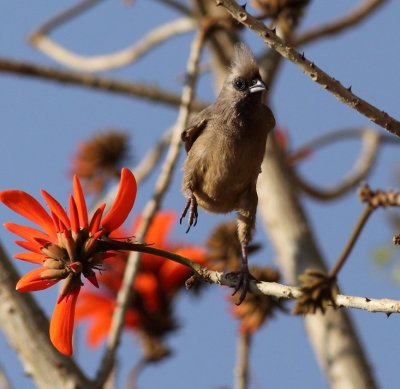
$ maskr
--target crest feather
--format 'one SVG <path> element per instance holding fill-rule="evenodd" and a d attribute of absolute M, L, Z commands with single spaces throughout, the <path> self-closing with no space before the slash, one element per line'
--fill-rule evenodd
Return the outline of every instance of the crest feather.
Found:
<path fill-rule="evenodd" d="M 235 48 L 232 60 L 231 70 L 239 73 L 240 74 L 245 74 L 250 71 L 258 70 L 258 66 L 256 62 L 255 58 L 253 54 L 246 44 L 240 41 L 235 47 Z"/>

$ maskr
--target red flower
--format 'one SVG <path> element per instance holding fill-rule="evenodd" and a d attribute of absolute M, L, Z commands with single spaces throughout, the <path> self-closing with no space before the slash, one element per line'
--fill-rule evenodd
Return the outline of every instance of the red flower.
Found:
<path fill-rule="evenodd" d="M 186 279 L 191 275 L 192 271 L 188 268 L 175 262 L 156 256 L 142 253 L 140 259 L 140 267 L 133 286 L 134 296 L 128 308 L 125 324 L 127 328 L 135 330 L 141 336 L 145 335 L 146 341 L 151 337 L 158 340 L 177 327 L 172 316 L 172 304 L 173 298 Z M 119 253 L 113 260 L 112 267 L 99 278 L 99 283 L 106 287 L 96 291 L 83 291 L 77 307 L 77 321 L 90 319 L 87 336 L 87 340 L 90 346 L 95 347 L 106 337 L 110 328 L 112 312 L 114 308 L 116 296 L 121 285 L 127 258 L 127 253 Z M 168 235 L 177 216 L 172 212 L 160 212 L 156 216 L 145 238 L 146 243 L 154 245 L 158 248 L 186 256 L 199 263 L 204 263 L 206 259 L 205 251 L 199 247 L 174 244 L 168 243 Z M 134 232 L 140 220 L 135 220 L 133 230 Z M 146 358 L 155 359 L 157 358 L 149 356 L 149 348 L 146 353 Z M 134 234 L 125 232 L 125 236 Z M 115 231 L 113 236 L 118 235 Z"/>
<path fill-rule="evenodd" d="M 7 190 L 0 192 L 0 200 L 9 208 L 39 226 L 41 229 L 10 223 L 4 224 L 7 229 L 25 240 L 14 242 L 28 251 L 16 254 L 14 258 L 41 265 L 41 267 L 27 273 L 18 281 L 16 289 L 21 292 L 29 292 L 45 289 L 64 279 L 63 284 L 50 323 L 50 338 L 54 346 L 62 353 L 68 355 L 72 355 L 72 337 L 76 302 L 82 285 L 81 274 L 98 288 L 98 283 L 94 270 L 101 268 L 103 261 L 110 253 L 98 247 L 98 240 L 107 237 L 125 221 L 134 203 L 137 189 L 135 178 L 129 169 L 123 168 L 121 174 L 120 187 L 114 203 L 103 218 L 104 204 L 98 208 L 89 222 L 86 203 L 79 179 L 75 176 L 73 180 L 73 193 L 70 197 L 68 215 L 63 207 L 52 196 L 45 191 L 41 191 L 43 197 L 50 210 L 49 214 L 40 203 L 26 192 L 15 190 Z"/>

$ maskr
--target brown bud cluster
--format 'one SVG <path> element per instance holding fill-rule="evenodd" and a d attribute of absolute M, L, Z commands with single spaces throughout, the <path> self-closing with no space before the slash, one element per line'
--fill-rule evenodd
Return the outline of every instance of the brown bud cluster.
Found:
<path fill-rule="evenodd" d="M 129 148 L 128 143 L 128 136 L 125 132 L 113 130 L 108 130 L 99 133 L 92 138 L 80 144 L 78 150 L 73 159 L 72 172 L 80 177 L 83 181 L 87 191 L 97 194 L 101 192 L 109 179 L 114 178 L 118 178 L 121 167 L 127 164 Z"/>
<path fill-rule="evenodd" d="M 259 329 L 268 319 L 273 317 L 275 310 L 279 309 L 283 310 L 282 302 L 274 297 L 250 293 L 248 293 L 244 301 L 239 305 L 232 305 L 232 313 L 240 320 L 240 331 L 243 333 L 252 333 Z M 280 278 L 279 272 L 269 267 L 262 267 L 253 266 L 250 270 L 251 274 L 259 281 L 274 282 L 278 282 Z M 236 301 L 235 297 L 231 296 L 230 298 L 232 302 Z"/>
<path fill-rule="evenodd" d="M 206 245 L 207 243 L 209 261 L 208 263 L 213 270 L 222 271 L 236 271 L 240 270 L 241 250 L 241 245 L 238 238 L 236 222 L 232 221 L 231 222 L 221 223 L 213 230 L 208 239 Z M 255 252 L 261 248 L 261 246 L 257 244 L 251 244 L 248 249 L 249 254 Z"/>
<path fill-rule="evenodd" d="M 358 191 L 359 197 L 362 202 L 367 203 L 370 207 L 375 208 L 381 207 L 400 206 L 400 192 L 393 190 L 381 191 L 383 190 L 375 190 L 375 191 L 370 188 L 368 184 L 364 184 Z"/>
<path fill-rule="evenodd" d="M 298 277 L 301 284 L 300 289 L 302 294 L 297 300 L 294 310 L 294 314 L 303 314 L 316 313 L 319 309 L 323 314 L 329 305 L 336 307 L 336 303 L 335 303 L 338 292 L 338 288 L 336 282 L 336 278 L 328 275 L 320 270 L 312 269 L 307 269 L 303 274 Z"/>
<path fill-rule="evenodd" d="M 393 239 L 393 243 L 396 245 L 400 245 L 400 234 L 398 234 L 394 236 Z"/>

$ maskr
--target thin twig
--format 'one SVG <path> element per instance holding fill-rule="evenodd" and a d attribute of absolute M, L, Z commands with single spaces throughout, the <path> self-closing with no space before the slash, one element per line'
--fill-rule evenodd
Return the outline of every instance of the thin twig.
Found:
<path fill-rule="evenodd" d="M 357 135 L 362 137 L 363 147 L 358 158 L 352 168 L 340 182 L 329 188 L 320 188 L 315 185 L 310 183 L 300 175 L 298 171 L 293 170 L 293 179 L 296 185 L 304 191 L 308 195 L 320 201 L 326 201 L 338 198 L 354 188 L 363 180 L 368 176 L 374 166 L 378 151 L 380 142 L 382 138 L 376 130 L 369 129 L 359 131 L 355 131 L 352 135 Z M 327 136 L 318 138 L 315 142 L 307 144 L 312 147 L 306 150 L 306 145 L 294 154 L 289 154 L 288 158 L 294 158 L 307 150 L 311 153 L 318 146 L 326 144 L 330 141 L 340 139 L 334 134 L 328 134 Z M 349 136 L 348 132 L 341 132 L 341 136 Z M 398 143 L 398 138 L 389 137 Z"/>
<path fill-rule="evenodd" d="M 368 1 L 362 1 L 362 4 L 348 14 L 332 22 L 325 23 L 321 26 L 315 27 L 303 33 L 296 38 L 290 43 L 295 47 L 301 46 L 309 43 L 313 43 L 322 38 L 343 32 L 347 29 L 354 27 L 369 17 L 377 9 L 384 4 L 388 0 L 370 0 Z"/>
<path fill-rule="evenodd" d="M 152 149 L 148 151 L 148 152 L 141 161 L 136 167 L 133 171 L 138 185 L 153 171 L 155 167 L 159 162 L 167 147 L 170 143 L 171 139 L 171 129 L 168 129 L 161 137 L 156 143 Z"/>
<path fill-rule="evenodd" d="M 154 48 L 172 37 L 195 30 L 196 22 L 193 18 L 182 18 L 171 21 L 159 26 L 151 31 L 132 45 L 126 48 L 113 53 L 91 56 L 80 55 L 64 47 L 47 36 L 37 32 L 29 39 L 32 45 L 46 55 L 56 61 L 70 68 L 81 71 L 92 72 L 104 71 L 122 67 L 133 63 Z"/>
<path fill-rule="evenodd" d="M 390 132 L 400 137 L 400 122 L 356 95 L 352 93 L 351 88 L 345 88 L 341 83 L 330 76 L 312 62 L 305 58 L 304 54 L 297 52 L 294 48 L 289 46 L 271 30 L 267 28 L 264 24 L 248 13 L 233 0 L 215 0 L 216 4 L 223 7 L 237 20 L 261 37 L 265 43 L 275 50 L 281 55 L 295 64 L 307 74 L 310 78 L 332 94 L 340 101 L 348 105 L 362 114 L 375 123 L 386 129 Z"/>
<path fill-rule="evenodd" d="M 345 263 L 355 244 L 370 215 L 371 215 L 374 210 L 374 208 L 367 206 L 364 210 L 359 219 L 347 243 L 337 261 L 334 266 L 329 273 L 329 276 L 336 277 L 338 273 Z"/>
<path fill-rule="evenodd" d="M 37 77 L 52 81 L 77 85 L 82 87 L 91 88 L 108 92 L 136 97 L 158 103 L 162 103 L 171 106 L 176 107 L 180 105 L 182 99 L 179 95 L 163 90 L 155 86 L 142 83 L 134 83 L 111 78 L 100 77 L 82 73 L 58 70 L 52 67 L 42 66 L 25 62 L 14 61 L 0 57 L 0 72 L 20 75 L 30 77 Z M 192 104 L 192 111 L 199 111 L 205 108 L 208 104 L 203 102 L 195 101 Z"/>
<path fill-rule="evenodd" d="M 237 358 L 235 370 L 235 382 L 234 389 L 247 389 L 249 386 L 249 353 L 252 337 L 251 333 L 245 332 L 244 333 L 240 332 L 238 338 L 237 353 L 236 351 Z"/>
<path fill-rule="evenodd" d="M 92 7 L 100 2 L 102 0 L 83 0 L 67 9 L 62 11 L 61 13 L 51 18 L 51 19 L 44 23 L 35 30 L 28 39 L 30 40 L 34 40 L 36 35 L 45 35 L 49 33 L 54 29 L 60 25 L 72 19 L 78 15 L 88 10 Z"/>
<path fill-rule="evenodd" d="M 177 10 L 183 14 L 188 15 L 188 16 L 192 15 L 192 11 L 186 6 L 180 2 L 176 0 L 155 0 L 157 1 L 164 4 L 169 6 L 169 7 Z"/>
<path fill-rule="evenodd" d="M 3 367 L 0 364 L 0 388 L 3 389 L 12 389 L 12 387 L 9 379 Z"/>
<path fill-rule="evenodd" d="M 207 282 L 227 286 L 232 288 L 236 288 L 239 277 L 236 273 L 227 273 L 211 270 L 206 267 L 187 258 L 171 252 L 137 243 L 121 242 L 102 242 L 111 249 L 135 251 L 155 255 L 178 263 L 188 267 L 198 274 L 198 276 Z M 360 309 L 371 312 L 394 313 L 400 313 L 400 300 L 380 299 L 375 299 L 364 297 L 342 295 L 338 295 L 335 302 L 336 306 L 340 307 Z M 274 282 L 258 282 L 252 279 L 250 282 L 250 292 L 285 299 L 297 299 L 301 294 L 300 288 L 281 284 Z M 98 243 L 102 244 L 100 240 Z"/>
<path fill-rule="evenodd" d="M 191 110 L 191 103 L 193 99 L 197 79 L 200 56 L 204 41 L 204 36 L 201 30 L 196 36 L 193 42 L 187 68 L 188 79 L 188 83 L 183 89 L 181 106 L 176 124 L 172 135 L 170 147 L 159 177 L 157 181 L 153 195 L 143 210 L 141 221 L 136 236 L 139 241 L 144 239 L 153 218 L 160 206 L 165 193 L 169 186 L 178 159 L 180 147 L 180 135 L 187 124 Z M 131 293 L 131 286 L 137 270 L 139 255 L 139 251 L 129 256 L 121 287 L 118 293 L 110 330 L 107 342 L 106 353 L 105 351 L 96 380 L 100 387 L 106 379 L 112 368 L 115 358 L 115 353 L 119 342 L 129 298 Z"/>

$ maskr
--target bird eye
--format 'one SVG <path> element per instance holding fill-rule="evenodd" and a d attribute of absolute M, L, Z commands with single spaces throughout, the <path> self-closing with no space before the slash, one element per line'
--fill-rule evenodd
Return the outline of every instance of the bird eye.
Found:
<path fill-rule="evenodd" d="M 233 82 L 234 88 L 240 91 L 244 91 L 246 88 L 246 82 L 241 78 L 236 78 Z"/>

